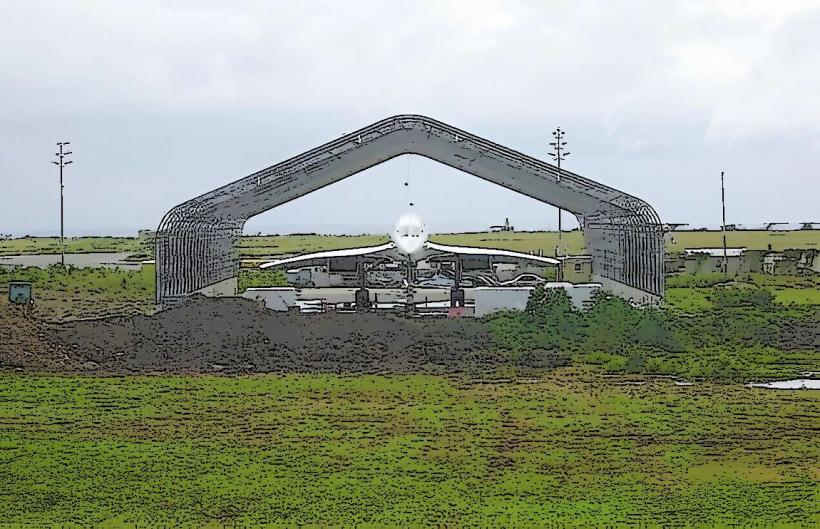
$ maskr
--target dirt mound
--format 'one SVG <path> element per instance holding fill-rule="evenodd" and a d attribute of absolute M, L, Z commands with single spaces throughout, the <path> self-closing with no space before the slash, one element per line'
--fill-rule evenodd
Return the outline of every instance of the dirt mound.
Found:
<path fill-rule="evenodd" d="M 0 300 L 0 369 L 64 370 L 73 370 L 82 369 L 84 361 L 78 354 L 55 338 L 53 330 L 32 315 L 29 307 L 11 304 Z"/>
<path fill-rule="evenodd" d="M 317 314 L 313 315 L 273 312 L 252 301 L 239 298 L 213 298 L 195 297 L 184 305 L 148 316 L 120 317 L 101 320 L 72 322 L 55 326 L 54 331 L 60 342 L 75 348 L 105 371 L 120 373 L 169 372 L 381 372 L 403 373 L 422 370 L 437 372 L 459 371 L 469 364 L 493 363 L 497 360 L 485 355 L 479 360 L 475 354 L 489 349 L 491 338 L 484 325 L 477 320 L 416 319 L 384 314 Z"/>

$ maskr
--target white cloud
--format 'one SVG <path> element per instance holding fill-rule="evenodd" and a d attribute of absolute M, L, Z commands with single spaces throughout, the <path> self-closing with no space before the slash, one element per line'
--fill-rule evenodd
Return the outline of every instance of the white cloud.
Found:
<path fill-rule="evenodd" d="M 74 126 L 106 116 L 124 123 L 148 116 L 157 128 L 173 130 L 192 115 L 218 122 L 231 116 L 272 121 L 270 127 L 298 131 L 276 136 L 281 143 L 293 139 L 293 147 L 338 135 L 337 122 L 354 127 L 396 112 L 422 112 L 464 126 L 480 125 L 485 133 L 510 130 L 520 149 L 541 152 L 545 129 L 560 124 L 585 145 L 575 151 L 577 163 L 608 174 L 634 174 L 631 168 L 613 166 L 612 158 L 651 157 L 661 162 L 707 150 L 728 160 L 760 156 L 743 143 L 786 131 L 813 154 L 818 144 L 820 77 L 815 50 L 820 49 L 820 1 L 568 2 L 466 0 L 450 1 L 243 1 L 147 0 L 132 2 L 6 0 L 0 6 L 0 135 L 15 137 L 21 124 L 36 128 L 35 137 L 54 135 L 47 125 L 52 118 Z M 0 179 L 26 165 L 22 157 L 0 159 Z M 166 156 L 192 151 L 182 136 Z M 634 184 L 633 192 L 657 180 L 654 172 Z M 111 134 L 89 124 L 89 136 Z M 237 154 L 223 152 L 225 165 Z M 589 160 L 608 160 L 599 168 Z M 108 171 L 114 171 L 118 161 L 111 159 Z"/>

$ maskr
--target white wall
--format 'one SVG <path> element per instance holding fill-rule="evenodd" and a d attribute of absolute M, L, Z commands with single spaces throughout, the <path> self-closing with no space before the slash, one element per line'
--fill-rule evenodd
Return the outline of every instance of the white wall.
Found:
<path fill-rule="evenodd" d="M 248 288 L 240 297 L 264 302 L 267 308 L 276 311 L 286 311 L 291 307 L 296 306 L 296 289 L 292 287 L 266 287 L 262 288 Z"/>
<path fill-rule="evenodd" d="M 535 287 L 476 287 L 474 291 L 475 309 L 475 316 L 479 317 L 503 310 L 525 310 L 530 294 Z M 602 285 L 597 283 L 575 284 L 564 282 L 549 282 L 545 284 L 545 288 L 563 288 L 567 293 L 574 307 L 579 310 L 587 308 L 596 292 L 602 289 Z"/>
<path fill-rule="evenodd" d="M 480 317 L 503 310 L 524 310 L 530 295 L 534 287 L 477 287 L 474 289 L 475 311 L 475 316 Z"/>
<path fill-rule="evenodd" d="M 598 291 L 602 289 L 602 285 L 598 283 L 589 283 L 575 284 L 567 282 L 547 282 L 544 288 L 563 288 L 570 298 L 574 308 L 581 310 L 586 309 L 591 302 L 594 295 Z"/>
<path fill-rule="evenodd" d="M 234 296 L 236 295 L 238 286 L 238 277 L 232 277 L 210 285 L 198 290 L 194 293 L 199 293 L 211 297 Z"/>

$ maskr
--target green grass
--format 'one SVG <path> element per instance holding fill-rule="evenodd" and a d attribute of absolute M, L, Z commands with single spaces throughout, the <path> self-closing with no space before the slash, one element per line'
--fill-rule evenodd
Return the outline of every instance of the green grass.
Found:
<path fill-rule="evenodd" d="M 815 289 L 820 288 L 820 274 L 806 275 L 792 275 L 780 274 L 776 275 L 757 273 L 745 273 L 727 277 L 721 273 L 710 273 L 678 274 L 667 277 L 666 284 L 667 288 L 686 287 L 710 287 L 718 285 L 737 283 L 757 286 L 781 288 L 782 287 Z"/>
<path fill-rule="evenodd" d="M 253 268 L 240 268 L 238 276 L 238 292 L 244 292 L 247 288 L 257 287 L 288 286 L 286 274 L 281 270 L 277 270 Z"/>
<path fill-rule="evenodd" d="M 303 253 L 342 249 L 382 244 L 388 240 L 387 235 L 364 235 L 350 236 L 316 235 L 259 236 L 243 236 L 239 242 L 239 252 L 242 257 L 253 257 L 284 254 Z"/>
<path fill-rule="evenodd" d="M 715 307 L 709 298 L 710 288 L 677 288 L 673 287 L 666 289 L 666 302 L 667 306 L 687 312 L 707 310 Z"/>
<path fill-rule="evenodd" d="M 792 288 L 776 287 L 771 289 L 775 296 L 776 301 L 783 304 L 808 305 L 820 305 L 820 289 L 814 288 Z"/>
<path fill-rule="evenodd" d="M 153 266 L 145 266 L 138 270 L 128 270 L 112 268 L 75 268 L 70 266 L 65 268 L 59 265 L 53 265 L 46 268 L 31 267 L 10 269 L 0 268 L 0 285 L 13 280 L 30 281 L 39 289 L 62 291 L 82 296 L 98 294 L 105 294 L 114 299 L 141 299 L 154 296 L 155 270 Z"/>
<path fill-rule="evenodd" d="M 581 254 L 586 252 L 583 234 L 579 231 L 563 233 L 560 241 L 557 232 L 521 232 L 434 234 L 430 240 L 443 244 L 497 248 L 525 252 L 541 252 L 545 255 L 553 255 L 557 245 L 564 253 Z M 302 235 L 282 236 L 244 236 L 240 242 L 240 254 L 246 257 L 292 253 L 300 253 L 374 245 L 388 241 L 386 236 L 366 235 L 352 236 Z M 728 232 L 727 239 L 729 246 L 764 250 L 771 244 L 772 250 L 820 248 L 820 230 L 802 230 L 786 232 L 751 231 L 747 232 Z M 722 247 L 722 236 L 720 232 L 707 232 L 692 231 L 671 233 L 666 235 L 666 251 L 678 254 L 687 248 Z"/>
<path fill-rule="evenodd" d="M 667 381 L 641 379 L 646 385 L 622 385 L 626 378 L 603 379 L 584 371 L 564 370 L 531 383 L 489 383 L 430 376 L 372 376 L 136 377 L 112 378 L 0 375 L 0 484 L 0 527 L 71 524 L 112 527 L 297 526 L 529 526 L 581 527 L 626 525 L 719 527 L 752 522 L 761 527 L 806 527 L 820 523 L 816 507 L 820 453 L 814 434 L 819 420 L 817 392 L 782 392 L 706 384 L 680 388 Z"/>
<path fill-rule="evenodd" d="M 388 236 L 372 235 L 342 236 L 318 235 L 289 235 L 285 236 L 243 236 L 239 243 L 240 253 L 243 257 L 254 257 L 279 254 L 302 253 L 377 245 L 388 241 Z M 507 233 L 478 233 L 436 234 L 431 236 L 432 241 L 443 244 L 497 248 L 525 252 L 536 252 L 540 250 L 546 255 L 553 255 L 555 248 L 559 243 L 558 233 L 554 232 L 511 232 Z M 563 233 L 560 245 L 566 252 L 577 254 L 583 251 L 583 235 L 579 232 Z"/>
<path fill-rule="evenodd" d="M 663 309 L 637 308 L 618 298 L 600 295 L 589 308 L 582 312 L 573 309 L 569 298 L 563 291 L 535 289 L 528 302 L 526 310 L 501 312 L 482 318 L 494 337 L 494 346 L 510 354 L 512 359 L 525 358 L 521 366 L 536 365 L 552 356 L 575 365 L 598 365 L 605 372 L 678 376 L 691 380 L 736 383 L 762 378 L 795 377 L 806 371 L 816 371 L 820 361 L 816 335 L 820 319 L 820 305 L 778 304 L 769 289 L 748 284 L 740 284 L 705 289 L 673 289 L 672 305 Z"/>
<path fill-rule="evenodd" d="M 7 296 L 9 280 L 29 281 L 33 283 L 34 314 L 48 320 L 58 320 L 89 317 L 98 317 L 118 313 L 142 313 L 154 311 L 155 289 L 155 268 L 151 265 L 147 265 L 138 270 L 129 270 L 106 268 L 64 268 L 59 265 L 53 265 L 43 269 L 32 267 L 7 269 L 0 267 L 0 296 Z"/>
<path fill-rule="evenodd" d="M 666 283 L 666 303 L 670 307 L 689 312 L 712 309 L 714 305 L 710 299 L 713 288 L 722 285 L 735 285 L 739 287 L 765 287 L 773 293 L 777 302 L 786 305 L 820 305 L 820 275 L 797 276 L 787 275 L 774 275 L 754 273 L 743 274 L 727 279 L 722 273 L 709 273 L 707 274 L 682 274 L 668 277 Z"/>
<path fill-rule="evenodd" d="M 149 248 L 145 241 L 136 238 L 120 237 L 79 237 L 65 239 L 65 253 L 119 252 L 142 253 L 149 251 L 153 254 L 153 249 Z M 16 239 L 0 240 L 0 255 L 45 254 L 59 254 L 61 250 L 59 237 L 26 237 Z"/>
<path fill-rule="evenodd" d="M 559 241 L 558 232 L 517 232 L 483 233 L 435 234 L 430 237 L 432 241 L 443 244 L 497 248 L 522 252 L 536 252 L 540 251 L 549 256 L 554 255 L 556 246 L 560 247 L 562 253 L 577 254 L 585 253 L 583 234 L 579 231 L 564 233 Z"/>
<path fill-rule="evenodd" d="M 111 313 L 134 312 L 152 312 L 154 308 L 155 292 L 155 269 L 153 265 L 145 265 L 139 270 L 103 268 L 63 268 L 57 264 L 44 269 L 33 267 L 8 269 L 0 268 L 0 296 L 5 297 L 8 291 L 8 282 L 15 280 L 32 282 L 35 301 L 34 310 L 36 314 L 50 320 L 58 320 L 105 315 Z M 255 268 L 241 268 L 238 275 L 238 286 L 240 293 L 249 287 L 280 286 L 288 284 L 282 270 L 263 270 Z"/>
<path fill-rule="evenodd" d="M 557 232 L 523 232 L 436 234 L 430 238 L 438 243 L 471 246 L 481 246 L 527 252 L 542 252 L 546 255 L 552 255 L 558 245 L 565 253 L 578 254 L 585 252 L 582 232 L 576 231 L 563 234 L 560 242 Z M 243 236 L 239 242 L 240 255 L 249 258 L 284 254 L 301 253 L 375 245 L 387 242 L 387 235 L 354 235 L 346 236 L 309 234 L 305 235 L 264 236 Z M 770 244 L 773 250 L 820 248 L 820 230 L 802 230 L 786 232 L 746 231 L 728 232 L 727 241 L 730 247 L 746 247 L 750 249 L 766 249 Z M 82 237 L 66 239 L 66 253 L 106 252 L 123 252 L 153 255 L 153 247 L 143 239 L 124 237 Z M 674 253 L 682 252 L 685 248 L 722 247 L 722 236 L 720 232 L 681 231 L 666 234 L 666 251 Z M 28 237 L 9 240 L 0 240 L 0 255 L 6 255 L 60 252 L 59 238 L 47 237 Z"/>
<path fill-rule="evenodd" d="M 732 247 L 743 247 L 754 250 L 766 250 L 770 244 L 773 251 L 778 251 L 788 249 L 820 249 L 820 230 L 797 230 L 788 232 L 765 231 L 727 231 L 727 246 Z M 665 237 L 666 252 L 679 253 L 688 248 L 722 248 L 722 233 L 718 231 L 682 231 L 667 233 Z"/>

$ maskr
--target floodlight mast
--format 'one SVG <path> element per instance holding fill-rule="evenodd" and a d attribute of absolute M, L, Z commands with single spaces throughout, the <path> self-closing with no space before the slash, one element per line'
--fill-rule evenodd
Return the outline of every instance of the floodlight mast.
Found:
<path fill-rule="evenodd" d="M 558 126 L 552 134 L 556 140 L 548 144 L 553 147 L 553 152 L 549 152 L 550 155 L 556 163 L 558 170 L 558 180 L 561 181 L 561 161 L 565 159 L 571 152 L 563 152 L 564 146 L 566 146 L 568 142 L 562 140 L 566 132 L 560 129 Z M 562 239 L 562 210 L 559 206 L 558 211 L 558 229 L 559 241 Z"/>
<path fill-rule="evenodd" d="M 65 158 L 73 153 L 70 151 L 64 151 L 64 146 L 70 145 L 70 142 L 57 142 L 60 151 L 54 154 L 58 157 L 58 161 L 52 161 L 52 163 L 59 166 L 60 201 L 60 236 L 61 258 L 61 266 L 65 269 L 64 226 L 64 194 L 63 171 L 64 167 L 73 163 L 73 161 L 67 160 Z"/>
<path fill-rule="evenodd" d="M 728 258 L 727 253 L 726 230 L 726 220 L 725 197 L 724 174 L 722 170 L 721 175 L 721 192 L 722 214 L 722 231 L 723 253 L 723 257 L 722 266 L 724 275 L 728 275 Z"/>

